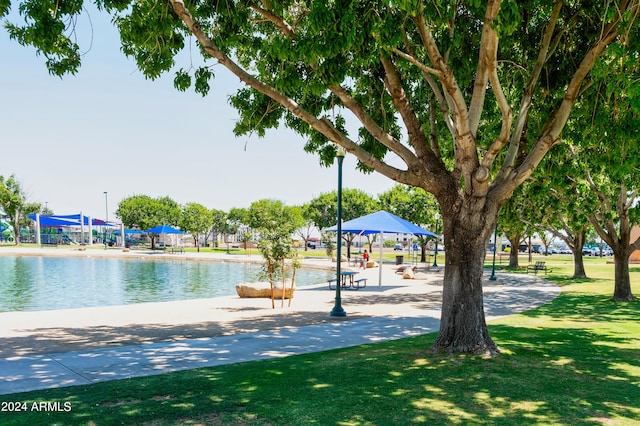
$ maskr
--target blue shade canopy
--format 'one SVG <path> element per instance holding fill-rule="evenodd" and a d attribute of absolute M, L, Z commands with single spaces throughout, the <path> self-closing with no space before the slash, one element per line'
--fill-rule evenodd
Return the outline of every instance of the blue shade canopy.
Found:
<path fill-rule="evenodd" d="M 163 225 L 152 228 L 144 231 L 145 233 L 164 234 L 185 234 L 184 232 L 170 226 L 166 225 L 163 224 Z"/>
<path fill-rule="evenodd" d="M 83 215 L 83 221 L 81 221 L 81 215 L 77 214 L 75 215 L 63 215 L 45 216 L 41 215 L 39 218 L 41 227 L 51 227 L 80 226 L 82 222 L 86 225 L 88 225 L 88 217 Z M 107 223 L 103 220 L 97 219 L 92 219 L 92 226 L 114 226 L 111 224 Z M 36 214 L 28 214 L 29 218 L 35 221 L 36 219 Z"/>
<path fill-rule="evenodd" d="M 342 223 L 341 231 L 344 233 L 369 234 L 382 232 L 387 233 L 398 233 L 431 236 L 435 237 L 437 235 L 414 224 L 390 213 L 385 211 L 380 211 Z M 324 230 L 337 232 L 337 225 Z"/>

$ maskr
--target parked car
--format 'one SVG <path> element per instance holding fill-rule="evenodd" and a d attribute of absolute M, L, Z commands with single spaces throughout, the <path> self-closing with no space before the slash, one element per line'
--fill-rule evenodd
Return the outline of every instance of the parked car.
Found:
<path fill-rule="evenodd" d="M 596 247 L 589 247 L 587 248 L 583 248 L 582 252 L 583 256 L 600 256 L 600 248 Z M 609 255 L 606 253 L 608 253 L 606 248 L 603 248 L 602 255 L 603 253 L 603 256 Z"/>
<path fill-rule="evenodd" d="M 398 243 L 397 242 L 394 246 L 394 251 L 401 250 L 405 249 L 404 248 L 402 244 Z"/>

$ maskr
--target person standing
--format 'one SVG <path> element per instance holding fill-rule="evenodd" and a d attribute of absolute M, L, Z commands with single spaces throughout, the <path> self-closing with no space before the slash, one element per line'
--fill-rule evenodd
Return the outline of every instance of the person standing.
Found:
<path fill-rule="evenodd" d="M 363 254 L 363 258 L 362 265 L 361 265 L 363 269 L 366 269 L 368 261 L 369 261 L 369 254 L 367 250 L 365 249 Z"/>

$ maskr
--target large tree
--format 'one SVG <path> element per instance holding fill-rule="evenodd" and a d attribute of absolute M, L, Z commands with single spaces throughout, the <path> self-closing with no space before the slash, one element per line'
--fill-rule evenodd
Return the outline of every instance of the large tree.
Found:
<path fill-rule="evenodd" d="M 180 206 L 173 200 L 169 197 L 163 197 L 155 198 L 145 195 L 134 195 L 121 200 L 115 213 L 117 217 L 121 219 L 123 223 L 126 227 L 135 228 L 142 230 L 148 229 L 165 224 L 178 227 L 180 218 Z M 150 233 L 151 241 L 151 246 L 154 250 L 157 235 Z"/>
<path fill-rule="evenodd" d="M 39 203 L 28 203 L 26 195 L 20 182 L 12 175 L 6 178 L 0 175 L 0 207 L 6 215 L 9 223 L 13 228 L 14 232 L 14 241 L 16 245 L 20 245 L 20 235 L 23 224 L 30 222 L 27 214 L 40 212 L 41 206 Z"/>
<path fill-rule="evenodd" d="M 240 114 L 236 133 L 262 132 L 284 124 L 307 138 L 306 150 L 318 152 L 325 163 L 333 160 L 337 143 L 358 159 L 361 168 L 376 171 L 400 183 L 419 187 L 433 194 L 441 205 L 447 254 L 440 331 L 433 348 L 464 352 L 498 352 L 486 328 L 483 305 L 482 280 L 485 246 L 494 229 L 499 210 L 515 189 L 529 177 L 550 148 L 560 142 L 560 135 L 598 57 L 614 42 L 624 49 L 636 49 L 635 29 L 640 0 L 557 0 L 363 1 L 289 0 L 266 2 L 215 0 L 203 3 L 179 0 L 99 0 L 100 9 L 112 14 L 120 32 L 124 53 L 134 57 L 143 73 L 152 79 L 173 68 L 176 55 L 190 43 L 197 43 L 203 58 L 202 66 L 187 64 L 176 73 L 175 86 L 184 90 L 194 83 L 195 90 L 206 95 L 215 64 L 225 67 L 247 85 L 230 99 Z M 83 9 L 79 0 L 54 3 L 32 0 L 21 3 L 21 13 L 28 17 L 22 25 L 8 27 L 12 37 L 24 44 L 32 44 L 43 54 L 52 73 L 77 72 L 82 50 L 75 44 L 72 25 Z"/>
<path fill-rule="evenodd" d="M 544 233 L 548 233 L 563 241 L 570 249 L 573 255 L 574 269 L 573 279 L 587 278 L 582 252 L 588 232 L 591 227 L 583 211 L 582 197 L 576 189 L 574 178 L 576 170 L 570 167 L 561 167 L 562 161 L 553 162 L 551 158 L 547 157 L 544 163 L 551 164 L 554 170 L 538 170 L 535 180 L 528 185 L 522 218 L 526 223 Z"/>
<path fill-rule="evenodd" d="M 573 193 L 570 198 L 576 208 L 582 211 L 598 234 L 614 251 L 615 281 L 613 299 L 617 301 L 635 300 L 632 293 L 629 272 L 629 258 L 632 252 L 640 248 L 640 237 L 631 238 L 632 227 L 640 225 L 640 183 L 637 178 L 640 165 L 640 104 L 639 100 L 640 88 L 640 55 L 630 55 L 621 49 L 612 49 L 603 56 L 594 69 L 593 84 L 578 104 L 578 110 L 585 112 L 580 115 L 580 120 L 574 120 L 568 127 L 567 137 L 570 142 L 564 148 L 572 153 L 572 161 L 568 162 L 572 167 L 571 178 Z M 636 39 L 640 36 L 637 29 L 629 36 Z M 617 70 L 614 77 L 609 74 L 611 70 Z"/>
<path fill-rule="evenodd" d="M 310 204 L 306 203 L 296 208 L 300 208 L 300 215 L 302 216 L 303 222 L 302 226 L 296 230 L 296 234 L 302 238 L 304 246 L 304 251 L 308 251 L 309 246 L 309 242 L 312 237 L 312 233 L 315 228 L 312 218 L 311 219 Z"/>
<path fill-rule="evenodd" d="M 199 203 L 191 202 L 183 206 L 181 210 L 180 226 L 181 230 L 190 233 L 192 236 L 198 252 L 200 251 L 200 238 L 202 235 L 206 235 L 208 229 L 210 229 L 213 224 L 214 219 L 211 211 Z"/>

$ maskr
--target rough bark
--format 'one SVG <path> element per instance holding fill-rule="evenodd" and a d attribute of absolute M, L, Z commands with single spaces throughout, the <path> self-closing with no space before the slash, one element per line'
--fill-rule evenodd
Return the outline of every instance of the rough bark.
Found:
<path fill-rule="evenodd" d="M 460 352 L 495 355 L 499 352 L 497 346 L 490 337 L 485 321 L 483 301 L 483 267 L 486 254 L 486 245 L 494 228 L 498 212 L 475 211 L 471 212 L 463 210 L 457 213 L 443 209 L 443 219 L 446 252 L 442 309 L 439 335 L 431 349 L 437 351 Z"/>
<path fill-rule="evenodd" d="M 573 256 L 574 262 L 574 270 L 573 279 L 580 279 L 587 278 L 586 271 L 584 265 L 583 257 L 582 252 L 582 245 L 579 247 L 572 247 Z"/>
<path fill-rule="evenodd" d="M 572 250 L 574 262 L 574 273 L 573 278 L 578 279 L 587 278 L 582 252 L 586 238 L 587 228 L 585 224 L 579 231 L 571 232 L 570 228 L 566 225 L 565 230 L 567 237 L 562 237 L 567 244 Z"/>
<path fill-rule="evenodd" d="M 614 258 L 615 278 L 614 293 L 612 297 L 614 301 L 631 301 L 635 299 L 631 291 L 631 285 L 629 271 L 629 256 L 616 256 Z"/>
<path fill-rule="evenodd" d="M 517 269 L 519 266 L 518 253 L 519 255 L 519 245 L 521 238 L 521 234 L 520 233 L 512 235 L 506 235 L 509 239 L 511 247 L 509 258 L 509 263 L 508 267 L 510 268 Z"/>

